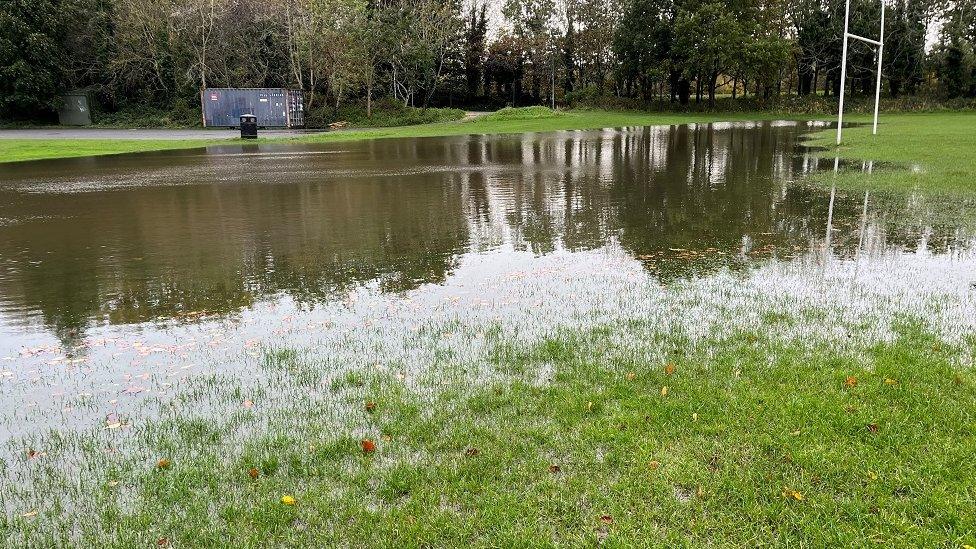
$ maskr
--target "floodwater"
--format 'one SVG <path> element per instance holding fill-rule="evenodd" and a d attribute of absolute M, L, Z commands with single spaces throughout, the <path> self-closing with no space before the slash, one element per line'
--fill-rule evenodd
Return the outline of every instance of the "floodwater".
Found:
<path fill-rule="evenodd" d="M 47 417 L 46 425 L 90 425 L 145 395 L 170 393 L 189 375 L 237 368 L 245 374 L 251 357 L 265 346 L 299 344 L 346 349 L 349 360 L 423 362 L 418 351 L 396 341 L 398 335 L 438 321 L 517 323 L 526 338 L 553 325 L 605 320 L 618 313 L 655 315 L 651 308 L 681 306 L 685 326 L 714 325 L 749 316 L 751 296 L 762 295 L 779 308 L 815 304 L 837 312 L 838 322 L 865 323 L 903 311 L 927 314 L 938 301 L 943 325 L 966 331 L 972 325 L 976 259 L 969 205 L 920 193 L 841 192 L 803 181 L 807 174 L 835 169 L 834 160 L 818 158 L 800 146 L 802 136 L 820 123 L 764 122 L 555 132 L 543 134 L 381 140 L 314 146 L 273 144 L 213 146 L 207 149 L 0 165 L 0 430 L 8 436 L 24 432 L 31 417 Z M 829 303 L 830 288 L 860 279 L 858 292 Z M 836 167 L 870 172 L 881 167 L 859 162 Z M 670 289 L 685 292 L 673 302 L 660 297 Z"/>

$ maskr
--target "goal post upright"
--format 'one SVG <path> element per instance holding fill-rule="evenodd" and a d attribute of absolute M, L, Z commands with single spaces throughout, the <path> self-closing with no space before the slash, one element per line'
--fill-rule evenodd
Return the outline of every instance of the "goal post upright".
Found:
<path fill-rule="evenodd" d="M 847 70 L 847 63 L 849 39 L 852 38 L 877 46 L 877 56 L 878 60 L 877 67 L 874 114 L 873 121 L 873 134 L 877 134 L 877 127 L 879 110 L 884 39 L 885 9 L 885 0 L 880 0 L 881 8 L 881 17 L 880 40 L 875 40 L 863 37 L 849 32 L 850 0 L 845 1 L 845 15 L 842 51 L 842 60 L 837 128 L 836 144 L 840 145 L 842 138 L 842 132 Z"/>

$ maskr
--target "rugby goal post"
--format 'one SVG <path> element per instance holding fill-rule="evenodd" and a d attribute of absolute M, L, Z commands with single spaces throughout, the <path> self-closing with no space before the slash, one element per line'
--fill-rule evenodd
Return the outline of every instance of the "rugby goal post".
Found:
<path fill-rule="evenodd" d="M 877 129 L 880 97 L 885 24 L 885 0 L 880 0 L 881 8 L 881 24 L 879 41 L 857 35 L 849 32 L 850 0 L 846 0 L 844 31 L 842 51 L 842 61 L 836 143 L 840 145 L 842 137 L 842 132 L 847 65 L 848 43 L 850 38 L 862 41 L 875 46 L 877 50 L 877 67 L 875 100 L 873 124 L 873 134 L 877 135 Z"/>

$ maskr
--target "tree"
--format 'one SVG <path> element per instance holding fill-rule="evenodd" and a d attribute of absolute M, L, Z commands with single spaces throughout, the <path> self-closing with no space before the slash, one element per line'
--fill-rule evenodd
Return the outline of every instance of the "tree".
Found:
<path fill-rule="evenodd" d="M 476 0 L 471 5 L 465 25 L 464 37 L 465 47 L 465 77 L 468 95 L 472 97 L 477 96 L 479 87 L 484 77 L 484 65 L 486 53 L 486 42 L 488 26 L 487 17 L 487 3 L 480 3 Z"/>
<path fill-rule="evenodd" d="M 747 35 L 741 21 L 724 2 L 709 2 L 695 9 L 690 6 L 684 7 L 678 11 L 675 22 L 675 53 L 686 78 L 697 78 L 700 91 L 706 85 L 710 106 L 714 106 L 718 77 L 725 72 L 735 70 L 735 66 L 740 57 L 740 49 L 747 40 Z"/>
<path fill-rule="evenodd" d="M 5 4 L 0 13 L 0 112 L 5 118 L 30 119 L 37 116 L 38 111 L 50 111 L 57 107 L 57 97 L 63 90 L 67 55 L 59 38 L 64 35 L 66 25 L 60 3 L 49 0 L 5 0 Z"/>

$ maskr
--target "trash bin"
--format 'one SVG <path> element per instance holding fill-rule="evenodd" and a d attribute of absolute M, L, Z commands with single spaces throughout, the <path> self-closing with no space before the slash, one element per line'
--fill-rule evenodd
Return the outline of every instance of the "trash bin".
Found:
<path fill-rule="evenodd" d="M 242 139 L 257 139 L 257 117 L 252 114 L 242 114 L 240 117 L 240 130 Z"/>

